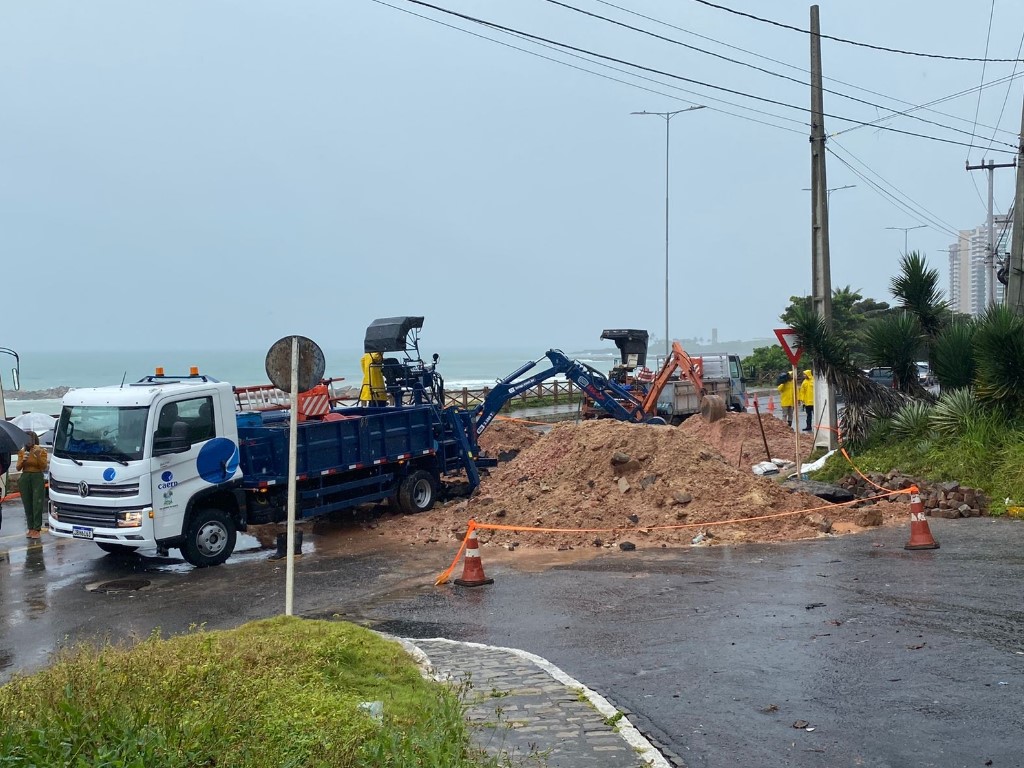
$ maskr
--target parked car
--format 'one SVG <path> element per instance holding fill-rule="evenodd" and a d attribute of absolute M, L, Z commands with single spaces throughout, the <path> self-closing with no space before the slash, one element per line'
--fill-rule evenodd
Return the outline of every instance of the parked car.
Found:
<path fill-rule="evenodd" d="M 877 367 L 866 370 L 865 372 L 870 380 L 882 386 L 889 388 L 894 388 L 894 376 L 891 367 Z"/>

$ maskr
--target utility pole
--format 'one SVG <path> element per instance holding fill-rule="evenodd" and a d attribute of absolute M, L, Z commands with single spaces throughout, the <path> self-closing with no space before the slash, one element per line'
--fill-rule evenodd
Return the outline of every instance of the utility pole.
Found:
<path fill-rule="evenodd" d="M 988 170 L 988 195 L 987 232 L 988 242 L 985 263 L 985 269 L 987 292 L 987 306 L 992 307 L 995 303 L 995 247 L 994 224 L 993 177 L 995 168 L 1009 168 L 1014 167 L 1016 163 L 1009 163 L 997 164 L 990 161 L 986 164 L 983 158 L 982 164 L 973 166 L 965 162 L 966 170 L 970 171 L 982 169 Z"/>
<path fill-rule="evenodd" d="M 819 14 L 819 7 L 813 4 L 810 9 L 811 99 L 811 144 L 812 238 L 812 309 L 830 328 L 832 315 L 828 217 L 828 191 L 826 176 L 825 136 Z M 837 408 L 827 380 L 819 375 L 815 382 L 815 414 L 820 414 L 818 421 L 824 428 L 824 434 L 812 434 L 812 439 L 816 445 L 824 443 L 828 449 L 836 448 L 836 433 L 833 428 L 837 423 Z"/>
<path fill-rule="evenodd" d="M 1013 214 L 1011 250 L 1009 258 L 1008 281 L 1006 296 L 1006 305 L 1017 315 L 1024 316 L 1024 106 L 1022 108 L 1021 132 L 1019 138 L 1017 161 L 1015 200 Z"/>

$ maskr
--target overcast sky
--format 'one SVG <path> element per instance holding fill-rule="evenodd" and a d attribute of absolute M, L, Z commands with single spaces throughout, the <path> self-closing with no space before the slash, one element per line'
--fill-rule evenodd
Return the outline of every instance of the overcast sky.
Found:
<path fill-rule="evenodd" d="M 3 251 L 5 332 L 0 344 L 18 349 L 266 348 L 281 336 L 300 332 L 327 347 L 357 347 L 374 317 L 425 314 L 424 336 L 437 346 L 584 347 L 608 327 L 639 327 L 661 336 L 664 327 L 665 125 L 661 118 L 629 114 L 707 106 L 671 121 L 670 305 L 672 337 L 731 339 L 769 337 L 790 296 L 810 293 L 810 193 L 808 36 L 689 0 L 566 0 L 567 4 L 791 78 L 787 80 L 538 0 L 437 0 L 434 4 L 583 49 L 739 93 L 715 89 L 617 64 L 619 72 L 402 0 L 333 0 L 1 1 L 0 16 L 0 247 Z M 839 120 L 873 121 L 886 115 L 1021 73 L 1024 65 L 956 61 L 896 54 L 823 40 L 825 87 L 871 104 L 825 95 L 829 147 L 891 198 L 829 154 L 827 179 L 831 194 L 831 282 L 885 301 L 904 243 L 903 226 L 911 249 L 922 250 L 948 286 L 949 230 L 973 228 L 986 220 L 987 175 L 965 172 L 965 162 L 1010 162 L 1021 120 L 1022 77 L 971 93 L 879 125 L 965 144 L 946 143 Z M 964 58 L 1020 58 L 1024 3 L 951 0 L 822 2 L 822 33 L 885 47 Z M 723 5 L 803 29 L 809 26 L 808 2 L 720 0 Z M 1004 213 L 1012 200 L 1013 170 L 995 172 L 996 210 Z"/>

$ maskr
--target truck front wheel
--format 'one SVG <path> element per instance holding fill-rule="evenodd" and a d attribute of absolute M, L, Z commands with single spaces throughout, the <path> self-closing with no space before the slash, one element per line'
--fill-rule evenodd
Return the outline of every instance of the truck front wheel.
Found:
<path fill-rule="evenodd" d="M 216 508 L 201 508 L 191 517 L 181 549 L 182 555 L 186 562 L 196 567 L 207 567 L 223 564 L 232 553 L 236 542 L 236 532 L 233 520 L 223 511 Z"/>
<path fill-rule="evenodd" d="M 398 492 L 399 509 L 408 514 L 413 514 L 428 511 L 433 507 L 436 499 L 436 485 L 433 476 L 428 472 L 420 470 L 411 474 L 402 480 Z"/>

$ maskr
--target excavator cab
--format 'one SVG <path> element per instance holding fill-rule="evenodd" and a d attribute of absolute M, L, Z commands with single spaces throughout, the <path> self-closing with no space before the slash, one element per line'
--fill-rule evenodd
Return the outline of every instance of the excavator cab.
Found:
<path fill-rule="evenodd" d="M 633 382 L 629 380 L 634 370 L 646 367 L 649 334 L 646 330 L 632 329 L 606 329 L 601 333 L 600 339 L 613 341 L 620 352 L 620 360 L 609 373 L 609 378 L 619 384 L 627 385 Z"/>

